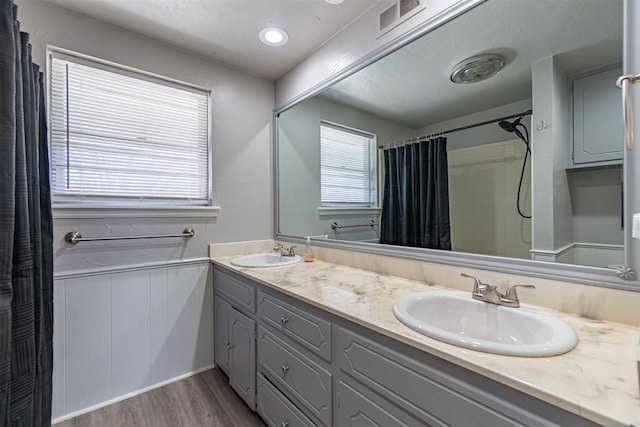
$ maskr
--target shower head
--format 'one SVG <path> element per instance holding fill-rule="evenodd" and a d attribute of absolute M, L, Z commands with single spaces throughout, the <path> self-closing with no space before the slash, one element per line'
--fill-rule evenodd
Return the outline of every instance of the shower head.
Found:
<path fill-rule="evenodd" d="M 513 133 L 526 143 L 528 146 L 528 142 L 524 136 L 517 127 L 519 126 L 523 126 L 520 122 L 523 118 L 522 116 L 512 122 L 507 121 L 503 120 L 498 123 L 500 127 L 504 130 L 508 132 Z"/>
<path fill-rule="evenodd" d="M 520 123 L 522 117 L 519 117 L 518 119 L 513 122 L 509 122 L 505 120 L 503 120 L 498 123 L 500 127 L 504 130 L 508 132 L 515 133 L 519 133 L 517 127 Z"/>

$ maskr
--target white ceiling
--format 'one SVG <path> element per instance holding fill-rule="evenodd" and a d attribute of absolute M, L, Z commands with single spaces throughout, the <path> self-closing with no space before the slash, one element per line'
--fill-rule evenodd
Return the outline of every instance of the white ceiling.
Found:
<path fill-rule="evenodd" d="M 530 98 L 532 91 L 531 66 L 535 62 L 553 55 L 568 76 L 622 62 L 622 0 L 489 0 L 423 37 L 334 85 L 323 94 L 334 100 L 414 128 L 420 127 Z M 457 85 L 450 82 L 449 76 L 453 66 L 465 58 L 488 52 L 502 54 L 506 61 L 506 67 L 491 79 L 471 84 Z"/>
<path fill-rule="evenodd" d="M 71 10 L 108 23 L 173 45 L 213 59 L 217 61 L 271 80 L 276 79 L 291 69 L 327 40 L 380 0 L 347 0 L 338 5 L 332 5 L 322 0 L 44 0 L 60 7 Z M 277 47 L 263 45 L 258 38 L 259 30 L 268 26 L 277 26 L 286 30 L 290 38 L 286 45 Z"/>

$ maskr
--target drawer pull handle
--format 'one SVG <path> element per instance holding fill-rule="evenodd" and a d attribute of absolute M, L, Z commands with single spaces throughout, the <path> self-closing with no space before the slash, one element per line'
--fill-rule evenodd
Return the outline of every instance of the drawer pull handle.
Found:
<path fill-rule="evenodd" d="M 289 369 L 290 368 L 286 365 L 284 365 L 283 364 L 282 369 L 283 374 L 287 373 Z"/>
<path fill-rule="evenodd" d="M 281 423 L 281 427 L 287 427 L 289 426 L 289 422 L 287 421 L 282 421 Z"/>
<path fill-rule="evenodd" d="M 281 324 L 284 326 L 288 323 L 289 319 L 285 317 L 282 317 L 281 320 Z"/>

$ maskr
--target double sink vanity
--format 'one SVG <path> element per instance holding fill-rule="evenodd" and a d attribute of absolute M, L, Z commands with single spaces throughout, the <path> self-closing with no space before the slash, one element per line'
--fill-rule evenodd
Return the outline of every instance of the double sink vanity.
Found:
<path fill-rule="evenodd" d="M 526 304 L 529 291 L 521 291 L 522 307 L 514 290 L 503 293 L 479 280 L 469 282 L 468 293 L 323 261 L 299 262 L 299 258 L 264 252 L 243 257 L 219 256 L 212 251 L 215 310 L 215 362 L 229 377 L 230 385 L 268 425 L 283 427 L 298 425 L 622 425 L 640 423 L 640 406 L 636 352 L 639 332 L 636 327 L 604 322 Z"/>

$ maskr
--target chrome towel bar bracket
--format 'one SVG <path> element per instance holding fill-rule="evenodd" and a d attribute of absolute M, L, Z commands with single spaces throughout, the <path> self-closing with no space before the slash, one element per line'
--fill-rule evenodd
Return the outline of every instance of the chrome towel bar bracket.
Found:
<path fill-rule="evenodd" d="M 65 241 L 70 244 L 76 244 L 83 241 L 124 240 L 155 238 L 181 237 L 190 238 L 195 235 L 195 230 L 191 227 L 186 227 L 182 233 L 178 234 L 150 235 L 124 236 L 116 236 L 94 237 L 84 237 L 78 232 L 70 232 L 65 235 Z"/>

